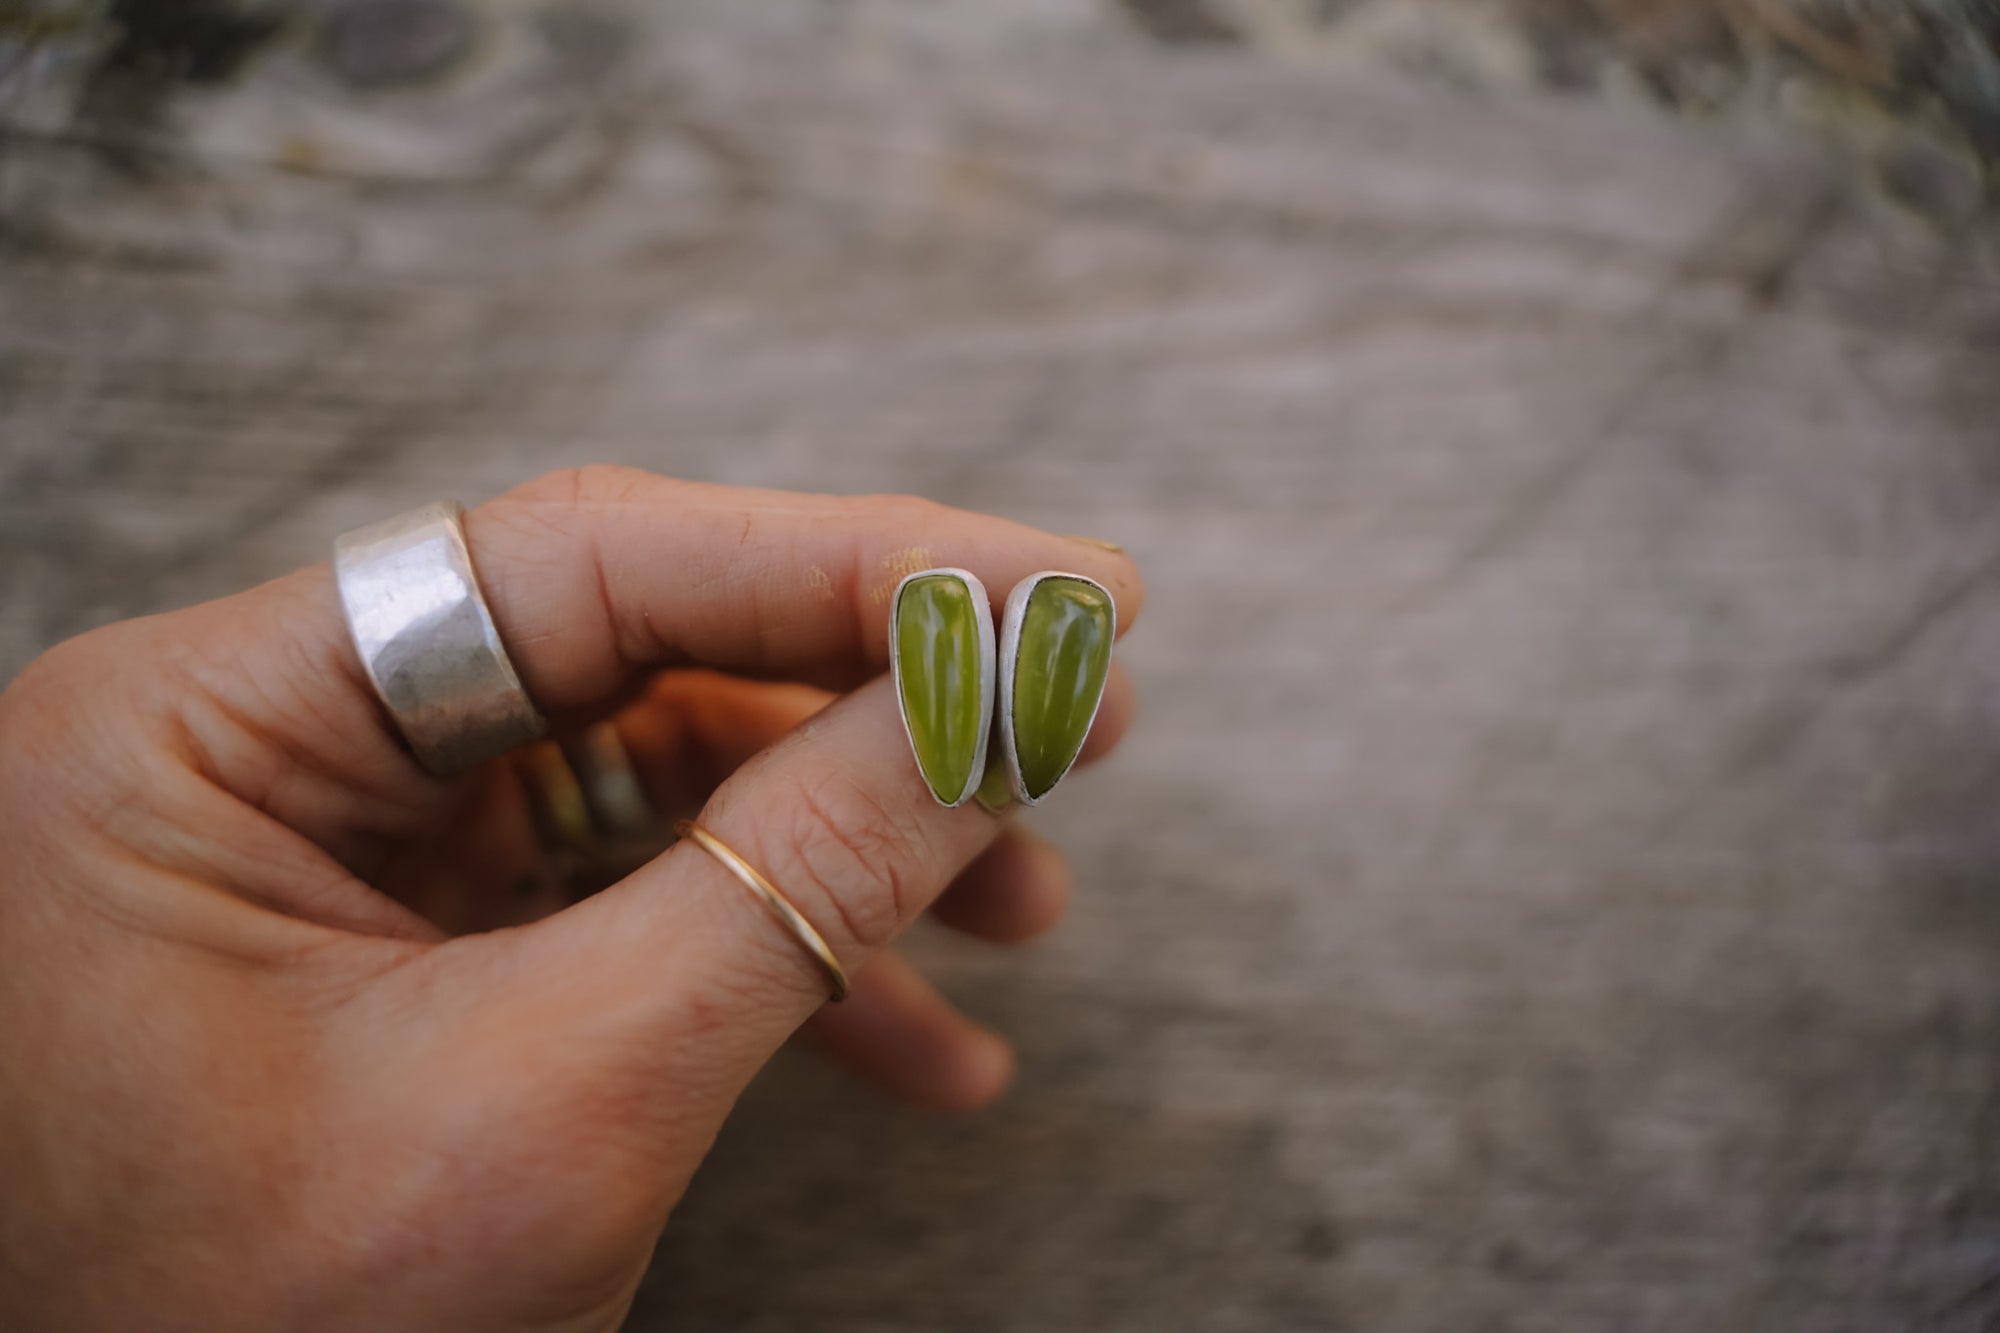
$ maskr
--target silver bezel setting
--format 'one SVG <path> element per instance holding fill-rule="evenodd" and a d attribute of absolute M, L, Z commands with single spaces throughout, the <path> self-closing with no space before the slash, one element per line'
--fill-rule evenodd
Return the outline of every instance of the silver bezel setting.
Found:
<path fill-rule="evenodd" d="M 1018 662 L 1019 644 L 1025 612 L 1035 587 L 1045 580 L 1059 578 L 1086 583 L 1103 593 L 1112 610 L 1113 653 L 1118 627 L 1116 599 L 1107 587 L 1092 578 L 1069 571 L 1044 570 L 1024 578 L 1011 589 L 1003 614 L 999 650 L 999 681 L 998 714 L 1002 752 L 1013 797 L 1022 805 L 1032 807 L 1045 800 L 1075 764 L 1076 755 L 1041 797 L 1030 797 L 1023 782 L 1013 726 L 1014 675 Z M 1104 692 L 1101 688 L 1085 730 L 1086 741 L 1101 706 Z M 1110 658 L 1108 654 L 1106 684 L 1108 688 Z"/>
<path fill-rule="evenodd" d="M 956 567 L 938 567 L 908 573 L 899 581 L 890 600 L 888 624 L 888 645 L 898 712 L 914 760 L 916 748 L 904 696 L 897 633 L 900 600 L 907 586 L 916 579 L 939 576 L 955 577 L 968 587 L 975 610 L 979 643 L 980 727 L 978 742 L 966 788 L 955 800 L 945 801 L 935 793 L 917 761 L 918 774 L 933 799 L 946 808 L 956 808 L 972 798 L 983 781 L 988 757 L 995 698 L 996 672 L 996 638 L 991 603 L 983 582 L 968 570 Z"/>
<path fill-rule="evenodd" d="M 511 661 L 481 589 L 463 527 L 464 508 L 454 501 L 442 501 L 341 534 L 334 544 L 333 573 L 346 624 L 369 683 L 421 765 L 435 775 L 448 776 L 546 734 L 547 724 L 530 700 Z"/>

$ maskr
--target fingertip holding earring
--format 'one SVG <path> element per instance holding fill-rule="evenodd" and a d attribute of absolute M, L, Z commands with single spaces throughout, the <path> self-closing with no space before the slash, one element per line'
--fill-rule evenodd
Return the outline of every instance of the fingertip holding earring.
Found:
<path fill-rule="evenodd" d="M 899 581 L 892 600 L 889 647 L 901 719 L 926 785 L 940 805 L 955 807 L 975 796 L 985 775 L 995 691 L 995 635 L 991 605 L 983 583 L 967 570 L 945 567 L 914 572 Z"/>
<path fill-rule="evenodd" d="M 1104 693 L 1116 630 L 1116 604 L 1108 588 L 1084 576 L 1060 571 L 1043 571 L 1020 581 L 1011 591 L 1003 614 L 999 650 L 999 731 L 1007 771 L 1016 799 L 1028 807 L 1044 799 L 1072 767 L 1093 724 Z"/>
<path fill-rule="evenodd" d="M 989 760 L 986 773 L 975 793 L 975 800 L 991 814 L 1004 817 L 1013 811 L 1017 804 L 1013 792 L 1013 786 L 1007 766 L 1003 759 L 996 755 Z"/>

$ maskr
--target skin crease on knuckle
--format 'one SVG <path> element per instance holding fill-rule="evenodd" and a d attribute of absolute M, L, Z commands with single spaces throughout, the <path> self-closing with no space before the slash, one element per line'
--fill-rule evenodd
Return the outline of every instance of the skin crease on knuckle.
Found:
<path fill-rule="evenodd" d="M 119 679 L 115 664 L 133 659 L 135 647 L 130 623 L 93 632 L 54 647 L 27 668 L 0 697 L 0 842 L 10 853 L 9 873 L 0 882 L 0 911 L 66 912 L 90 906 L 123 929 L 142 921 L 163 925 L 160 905 L 147 900 L 145 890 L 162 878 L 156 852 L 185 847 L 190 835 L 159 813 L 162 792 L 181 792 L 199 780 L 160 756 L 150 727 L 130 710 L 135 693 Z M 29 896 L 25 888 L 35 867 L 53 891 Z"/>
<path fill-rule="evenodd" d="M 835 927 L 854 945 L 870 953 L 889 944 L 907 920 L 904 864 L 921 844 L 916 833 L 856 781 L 834 768 L 819 768 L 795 779 L 781 799 L 787 815 L 779 820 L 771 855 L 782 868 L 784 886 L 823 903 L 834 919 L 820 923 L 823 933 Z"/>
<path fill-rule="evenodd" d="M 64 867 L 60 901 L 121 932 L 136 932 L 245 959 L 291 959 L 328 938 L 304 922 L 365 922 L 365 895 L 324 852 L 286 827 L 303 811 L 339 798 L 348 785 L 297 756 L 303 742 L 282 743 L 279 732 L 306 727 L 292 691 L 270 689 L 271 679 L 254 660 L 231 674 L 199 642 L 200 610 L 110 627 L 61 646 L 49 655 L 56 670 L 27 673 L 4 697 L 12 763 L 5 767 L 10 783 L 33 769 L 32 790 L 9 810 L 39 812 L 28 830 L 43 838 L 66 826 L 51 853 Z M 242 903 L 261 904 L 271 913 L 241 911 Z"/>
<path fill-rule="evenodd" d="M 630 614 L 612 591 L 615 579 L 598 536 L 604 512 L 641 502 L 667 512 L 677 505 L 684 483 L 627 467 L 598 463 L 551 474 L 522 485 L 475 511 L 472 522 L 481 578 L 489 598 L 511 623 L 502 626 L 518 655 L 526 645 L 549 640 L 562 625 L 563 659 L 607 664 L 587 680 L 569 680 L 564 693 L 594 694 L 612 688 L 617 676 L 639 665 L 672 666 L 682 656 L 647 616 Z M 586 626 L 595 643 L 575 642 Z M 593 608 L 581 621 L 573 612 L 579 606 Z M 538 564 L 534 552 L 552 553 Z M 532 658 L 518 664 L 532 671 Z M 496 532 L 507 540 L 490 541 Z"/>
<path fill-rule="evenodd" d="M 873 815 L 852 816 L 860 804 L 845 798 L 838 789 L 802 784 L 793 809 L 789 841 L 790 863 L 798 869 L 794 882 L 809 886 L 831 909 L 848 941 L 870 952 L 886 947 L 900 930 L 902 893 L 896 872 L 884 853 L 884 836 L 866 821 Z"/>

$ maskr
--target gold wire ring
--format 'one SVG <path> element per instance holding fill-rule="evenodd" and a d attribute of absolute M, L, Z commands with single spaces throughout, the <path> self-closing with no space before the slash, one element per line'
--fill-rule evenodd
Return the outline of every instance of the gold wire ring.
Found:
<path fill-rule="evenodd" d="M 719 838 L 692 820 L 683 819 L 676 823 L 675 830 L 681 837 L 690 839 L 713 857 L 755 894 L 765 907 L 793 933 L 803 947 L 817 959 L 828 975 L 833 1003 L 843 1001 L 849 992 L 848 978 L 833 951 L 815 928 L 767 878 Z"/>

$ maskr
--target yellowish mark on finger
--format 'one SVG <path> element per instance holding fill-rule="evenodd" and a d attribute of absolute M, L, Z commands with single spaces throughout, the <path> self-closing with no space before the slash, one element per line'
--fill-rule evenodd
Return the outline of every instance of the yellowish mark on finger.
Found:
<path fill-rule="evenodd" d="M 902 578 L 912 573 L 932 567 L 933 561 L 927 547 L 912 547 L 893 551 L 885 555 L 880 563 L 886 577 L 869 591 L 870 602 L 878 605 L 885 604 Z"/>
<path fill-rule="evenodd" d="M 836 596 L 830 574 L 822 567 L 813 564 L 806 569 L 804 579 L 806 588 L 815 599 L 822 602 L 833 602 Z"/>

